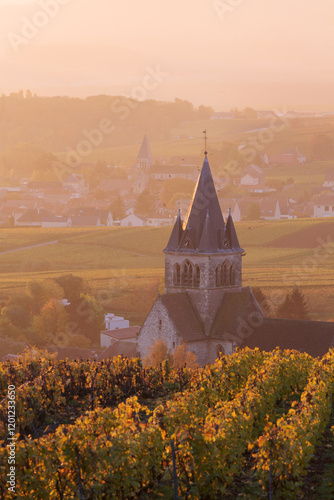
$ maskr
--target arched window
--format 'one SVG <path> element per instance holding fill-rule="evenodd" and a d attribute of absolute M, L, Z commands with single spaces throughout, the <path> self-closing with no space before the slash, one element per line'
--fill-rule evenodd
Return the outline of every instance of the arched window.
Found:
<path fill-rule="evenodd" d="M 218 265 L 216 269 L 216 286 L 219 287 L 222 285 L 222 266 L 220 265 Z"/>
<path fill-rule="evenodd" d="M 192 264 L 188 261 L 185 261 L 184 265 L 183 263 L 182 276 L 182 285 L 185 286 L 191 287 L 193 284 L 193 268 Z"/>
<path fill-rule="evenodd" d="M 200 268 L 197 264 L 195 267 L 194 280 L 194 287 L 199 287 L 200 285 Z"/>
<path fill-rule="evenodd" d="M 225 350 L 223 346 L 220 344 L 219 343 L 216 347 L 216 354 L 217 358 L 219 358 L 225 354 Z"/>
<path fill-rule="evenodd" d="M 228 261 L 226 261 L 223 263 L 222 270 L 222 279 L 221 277 L 222 285 L 224 286 L 228 286 L 230 283 L 230 265 Z"/>
<path fill-rule="evenodd" d="M 175 264 L 174 266 L 173 273 L 173 281 L 174 285 L 179 286 L 181 285 L 181 269 L 179 264 Z"/>

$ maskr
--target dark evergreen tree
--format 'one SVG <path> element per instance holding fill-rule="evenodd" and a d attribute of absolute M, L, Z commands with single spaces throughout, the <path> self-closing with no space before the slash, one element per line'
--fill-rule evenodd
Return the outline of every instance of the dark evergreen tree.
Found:
<path fill-rule="evenodd" d="M 297 286 L 295 287 L 292 292 L 287 294 L 282 304 L 278 307 L 277 312 L 277 317 L 281 318 L 292 319 L 299 319 L 304 320 L 308 319 L 308 313 L 307 302 L 304 296 Z"/>

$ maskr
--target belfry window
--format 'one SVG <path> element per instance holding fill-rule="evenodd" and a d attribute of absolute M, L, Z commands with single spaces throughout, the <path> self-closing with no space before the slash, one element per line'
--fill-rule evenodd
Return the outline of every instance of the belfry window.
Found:
<path fill-rule="evenodd" d="M 197 287 L 197 289 L 200 285 L 200 268 L 197 264 L 195 267 L 194 280 L 194 287 Z"/>
<path fill-rule="evenodd" d="M 231 286 L 235 285 L 236 273 L 236 271 L 235 266 L 228 261 L 226 260 L 222 265 L 218 265 L 216 269 L 216 286 L 219 287 Z"/>
<path fill-rule="evenodd" d="M 183 264 L 182 281 L 182 285 L 185 286 L 191 287 L 193 284 L 193 268 L 192 264 L 188 261 L 187 261 Z"/>

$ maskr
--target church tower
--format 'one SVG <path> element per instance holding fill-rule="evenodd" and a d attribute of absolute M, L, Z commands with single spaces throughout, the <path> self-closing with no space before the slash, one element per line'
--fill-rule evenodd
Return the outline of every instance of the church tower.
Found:
<path fill-rule="evenodd" d="M 225 224 L 219 203 L 207 156 L 205 156 L 201 172 L 199 176 L 190 207 L 184 221 L 181 220 L 180 210 L 178 215 L 168 243 L 164 251 L 165 255 L 165 294 L 171 294 L 188 292 L 203 322 L 205 331 L 207 335 L 226 291 L 231 292 L 240 292 L 242 288 L 242 256 L 245 252 L 240 246 L 232 218 L 231 213 Z"/>
<path fill-rule="evenodd" d="M 134 180 L 134 190 L 135 194 L 140 194 L 146 189 L 149 179 L 149 171 L 153 163 L 153 157 L 148 140 L 147 135 L 145 134 L 140 150 L 137 157 L 137 167 Z"/>

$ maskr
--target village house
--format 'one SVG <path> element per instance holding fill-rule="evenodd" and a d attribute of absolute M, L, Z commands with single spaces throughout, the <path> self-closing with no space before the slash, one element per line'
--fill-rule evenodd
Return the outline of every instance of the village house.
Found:
<path fill-rule="evenodd" d="M 265 175 L 263 169 L 254 164 L 253 164 L 248 167 L 247 168 L 243 173 L 240 180 L 240 185 L 243 186 L 247 186 L 245 187 L 264 185 L 265 183 Z"/>
<path fill-rule="evenodd" d="M 330 194 L 325 194 L 318 197 L 314 202 L 314 211 L 313 216 L 316 217 L 333 217 L 334 215 L 334 193 L 328 193 Z"/>
<path fill-rule="evenodd" d="M 269 163 L 271 166 L 282 165 L 293 165 L 291 166 L 301 165 L 305 164 L 307 160 L 306 156 L 299 152 L 298 148 L 292 148 L 285 151 L 279 154 L 274 154 L 269 156 Z"/>
<path fill-rule="evenodd" d="M 164 339 L 170 352 L 183 343 L 195 354 L 199 363 L 203 365 L 214 361 L 220 353 L 231 354 L 238 347 L 256 347 L 266 350 L 272 350 L 276 347 L 294 349 L 307 352 L 314 356 L 323 356 L 334 343 L 334 323 L 296 320 L 285 320 L 266 318 L 250 287 L 242 285 L 242 258 L 246 255 L 239 243 L 232 216 L 229 214 L 225 223 L 218 200 L 207 156 L 206 155 L 189 211 L 184 221 L 179 213 L 165 249 L 165 293 L 158 296 L 145 321 L 138 335 L 137 342 L 137 349 L 141 358 L 145 358 L 158 339 Z"/>
<path fill-rule="evenodd" d="M 127 216 L 120 221 L 120 225 L 122 226 L 133 227 L 139 227 L 147 225 L 147 219 L 137 214 L 134 213 Z"/>
<path fill-rule="evenodd" d="M 116 342 L 128 342 L 136 344 L 137 336 L 140 330 L 139 326 L 129 326 L 125 328 L 105 330 L 100 333 L 100 342 L 102 349 L 103 347 L 107 348 Z"/>

